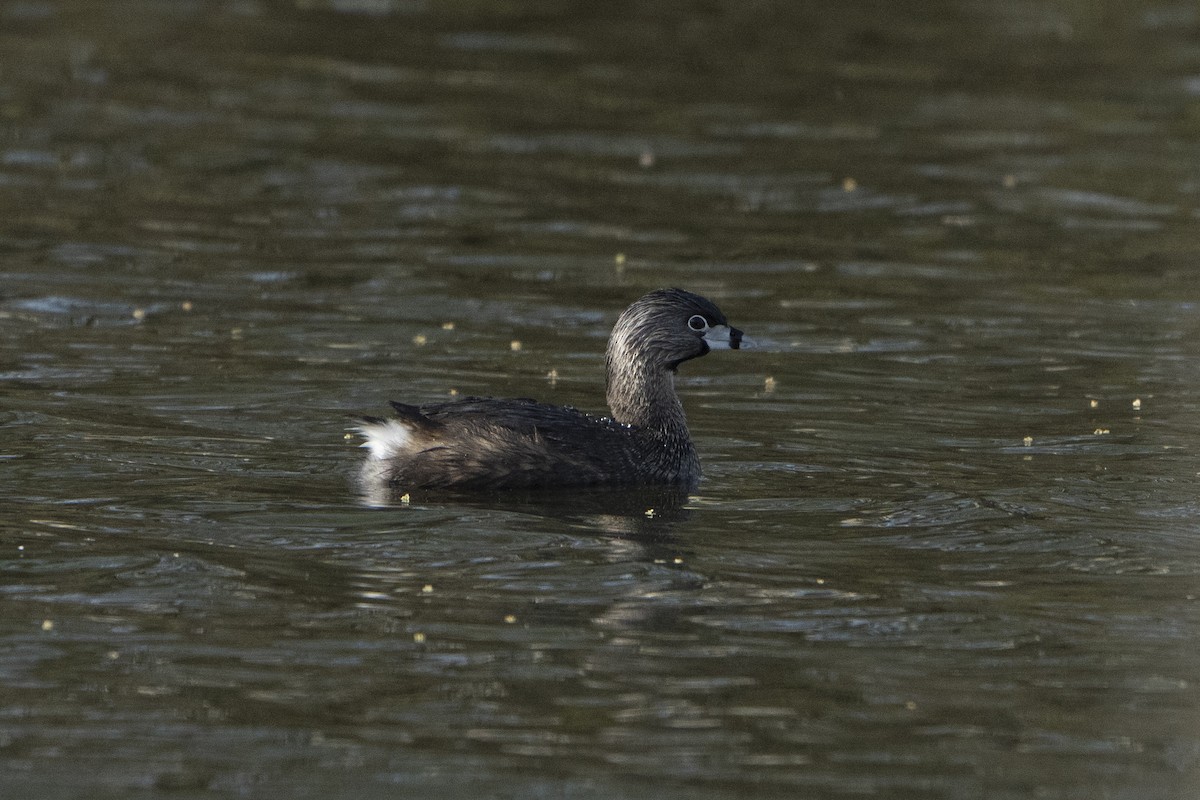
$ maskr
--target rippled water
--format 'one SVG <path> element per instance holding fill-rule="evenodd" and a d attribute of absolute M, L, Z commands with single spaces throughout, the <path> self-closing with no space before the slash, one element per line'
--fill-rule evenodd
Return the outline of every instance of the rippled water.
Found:
<path fill-rule="evenodd" d="M 95 4 L 31 0 L 0 4 L 0 786 L 3 797 L 653 797 L 1192 798 L 1200 792 L 1198 400 L 1200 14 L 1188 3 L 673 4 L 425 3 L 418 0 Z M 643 291 L 668 284 L 706 293 L 761 346 L 686 364 L 679 382 L 707 477 L 681 509 L 651 492 L 369 507 L 349 483 L 361 454 L 345 435 L 347 415 L 462 393 L 533 396 L 601 412 L 601 353 L 615 315 Z"/>

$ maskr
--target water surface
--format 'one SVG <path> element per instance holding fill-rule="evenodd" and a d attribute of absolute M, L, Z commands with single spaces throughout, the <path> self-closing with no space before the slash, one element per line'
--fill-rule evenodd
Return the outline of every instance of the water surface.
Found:
<path fill-rule="evenodd" d="M 43 3 L 0 4 L 0 470 L 0 787 L 5 797 L 572 797 L 1188 798 L 1200 791 L 1198 394 L 1199 15 L 1189 6 L 1143 2 L 608 5 L 389 2 Z M 641 495 L 366 505 L 349 482 L 361 454 L 344 434 L 348 415 L 461 394 L 528 395 L 602 412 L 602 350 L 615 315 L 641 292 L 670 284 L 709 294 L 761 347 L 687 363 L 678 380 L 707 476 L 681 508 Z"/>

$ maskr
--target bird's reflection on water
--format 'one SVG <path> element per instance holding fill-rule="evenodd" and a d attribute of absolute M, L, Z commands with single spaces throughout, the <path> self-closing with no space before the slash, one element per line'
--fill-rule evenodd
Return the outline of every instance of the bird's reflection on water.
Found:
<path fill-rule="evenodd" d="M 361 502 L 369 507 L 399 510 L 435 506 L 494 510 L 563 520 L 572 524 L 590 527 L 609 535 L 647 541 L 670 540 L 672 528 L 692 515 L 688 505 L 690 494 L 686 486 L 536 490 L 465 494 L 438 491 L 398 492 L 377 485 L 360 495 Z"/>

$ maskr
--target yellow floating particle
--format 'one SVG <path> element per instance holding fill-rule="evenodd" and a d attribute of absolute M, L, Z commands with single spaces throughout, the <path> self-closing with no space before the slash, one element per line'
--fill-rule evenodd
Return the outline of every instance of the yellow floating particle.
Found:
<path fill-rule="evenodd" d="M 655 154 L 649 150 L 644 150 L 639 157 L 639 165 L 643 168 L 649 168 L 655 165 L 656 159 Z"/>
<path fill-rule="evenodd" d="M 504 622 L 508 624 L 513 624 L 517 621 L 517 617 L 513 614 L 509 614 L 504 616 Z"/>
<path fill-rule="evenodd" d="M 515 352 L 522 350 L 522 341 L 514 339 L 510 343 L 510 349 Z"/>
<path fill-rule="evenodd" d="M 847 193 L 855 191 L 858 187 L 857 180 L 851 177 L 845 177 L 842 182 L 842 190 Z"/>
<path fill-rule="evenodd" d="M 1089 407 L 1093 409 L 1098 408 L 1099 404 L 1099 400 L 1095 399 L 1091 399 L 1089 402 Z"/>
<path fill-rule="evenodd" d="M 456 396 L 460 393 L 459 392 L 456 388 L 451 388 L 449 391 L 449 395 L 452 396 Z"/>
<path fill-rule="evenodd" d="M 1034 440 L 1032 436 L 1025 436 L 1023 440 L 1024 446 L 1031 446 Z"/>
<path fill-rule="evenodd" d="M 180 305 L 181 310 L 185 312 L 191 312 L 194 308 L 193 302 L 189 300 L 190 301 L 183 301 Z"/>
<path fill-rule="evenodd" d="M 1135 398 L 1131 404 L 1133 409 L 1140 410 L 1142 406 L 1142 402 L 1140 398 Z"/>
<path fill-rule="evenodd" d="M 422 632 L 413 632 L 413 641 L 418 644 L 426 643 L 426 634 Z"/>
<path fill-rule="evenodd" d="M 106 653 L 106 657 L 110 660 L 117 660 L 120 656 L 119 651 L 111 650 Z"/>
<path fill-rule="evenodd" d="M 243 338 L 244 333 L 244 329 L 240 328 L 232 328 L 229 332 L 231 338 L 235 340 L 239 340 Z"/>
<path fill-rule="evenodd" d="M 558 381 L 559 375 L 556 369 L 552 369 L 546 373 L 546 378 L 553 386 Z"/>
<path fill-rule="evenodd" d="M 441 329 L 446 330 L 455 330 L 455 323 L 452 321 L 446 321 L 441 324 Z"/>
<path fill-rule="evenodd" d="M 622 252 L 617 252 L 614 257 L 614 263 L 619 267 L 625 266 L 626 261 L 626 254 Z"/>
<path fill-rule="evenodd" d="M 764 379 L 764 392 L 773 392 L 777 386 L 777 382 L 775 378 L 769 376 Z"/>
<path fill-rule="evenodd" d="M 673 563 L 677 565 L 679 565 L 683 564 L 683 558 L 681 557 L 677 557 L 673 558 Z"/>
<path fill-rule="evenodd" d="M 653 508 L 649 508 L 644 511 L 644 516 L 648 518 L 654 518 L 656 515 L 656 510 Z"/>
<path fill-rule="evenodd" d="M 350 432 L 346 432 L 344 435 L 344 440 L 349 440 L 353 438 L 354 434 Z"/>
<path fill-rule="evenodd" d="M 411 503 L 411 497 L 409 493 L 405 493 L 399 498 L 399 502 L 406 505 Z"/>
<path fill-rule="evenodd" d="M 1096 428 L 1093 433 L 1095 435 L 1106 435 L 1111 433 L 1110 429 L 1104 428 Z"/>
<path fill-rule="evenodd" d="M 917 702 L 909 700 L 904 703 L 904 708 L 909 711 L 915 711 L 917 708 Z"/>
<path fill-rule="evenodd" d="M 818 585 L 824 585 L 825 581 L 826 580 L 822 578 L 819 578 L 815 580 Z"/>
<path fill-rule="evenodd" d="M 433 592 L 434 588 L 432 584 L 426 584 L 421 588 L 422 593 L 428 594 Z"/>
<path fill-rule="evenodd" d="M 1017 180 L 1015 175 L 1009 174 L 1005 174 L 1002 179 L 1002 185 L 1006 188 L 1014 188 L 1017 184 Z"/>
<path fill-rule="evenodd" d="M 53 620 L 47 619 L 42 621 L 41 626 L 41 630 L 47 632 L 53 630 L 54 626 Z"/>
<path fill-rule="evenodd" d="M 418 346 L 422 346 L 426 344 L 428 340 L 426 335 L 422 334 L 418 334 L 412 337 L 412 343 Z"/>
<path fill-rule="evenodd" d="M 132 316 L 134 319 L 139 321 L 144 320 L 147 314 L 146 310 L 141 308 L 133 309 Z"/>

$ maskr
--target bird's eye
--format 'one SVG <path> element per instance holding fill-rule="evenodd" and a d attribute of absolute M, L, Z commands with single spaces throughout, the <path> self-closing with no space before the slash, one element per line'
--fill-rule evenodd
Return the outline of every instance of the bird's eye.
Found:
<path fill-rule="evenodd" d="M 709 328 L 709 325 L 706 319 L 700 315 L 693 315 L 688 320 L 687 324 L 690 329 L 697 332 L 703 331 Z"/>

